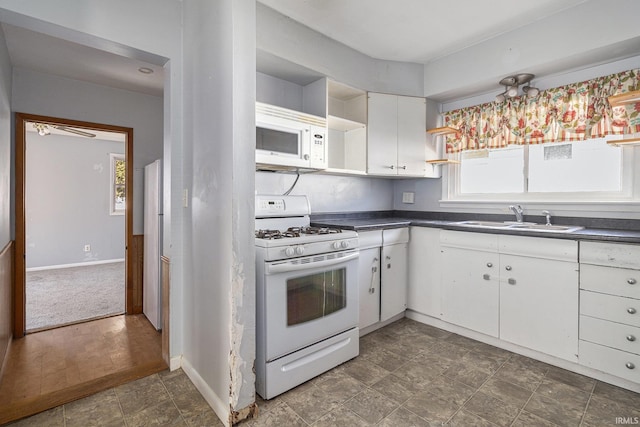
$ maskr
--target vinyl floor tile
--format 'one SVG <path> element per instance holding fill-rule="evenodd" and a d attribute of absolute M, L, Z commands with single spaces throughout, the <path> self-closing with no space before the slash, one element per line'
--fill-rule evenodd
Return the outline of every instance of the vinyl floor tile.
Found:
<path fill-rule="evenodd" d="M 492 427 L 499 426 L 522 427 L 596 427 L 615 426 L 640 416 L 640 394 L 617 387 L 407 319 L 403 319 L 361 338 L 362 355 L 266 402 L 257 395 L 258 417 L 240 422 L 239 427 L 355 427 L 373 425 L 380 427 Z M 157 426 L 220 427 L 222 423 L 183 371 L 179 369 L 172 372 L 166 370 L 16 422 L 14 426 L 50 426 L 55 427 L 92 426 Z M 44 356 L 39 353 L 24 363 L 41 364 Z M 66 370 L 71 377 L 83 373 Z M 409 350 L 401 353 L 403 347 Z"/>

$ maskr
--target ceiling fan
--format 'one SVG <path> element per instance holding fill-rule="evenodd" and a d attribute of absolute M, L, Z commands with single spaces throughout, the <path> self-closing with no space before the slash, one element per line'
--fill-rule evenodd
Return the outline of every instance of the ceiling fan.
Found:
<path fill-rule="evenodd" d="M 96 137 L 96 134 L 88 132 L 74 128 L 62 125 L 56 125 L 41 123 L 33 122 L 32 124 L 35 131 L 41 136 L 45 136 L 51 134 L 50 128 L 90 138 Z"/>

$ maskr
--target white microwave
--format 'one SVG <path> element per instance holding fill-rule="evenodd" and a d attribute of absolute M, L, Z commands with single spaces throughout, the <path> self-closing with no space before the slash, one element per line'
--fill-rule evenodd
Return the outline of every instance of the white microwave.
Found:
<path fill-rule="evenodd" d="M 327 169 L 327 127 L 325 118 L 295 111 L 272 105 L 256 102 L 256 165 L 262 165 L 288 168 Z"/>

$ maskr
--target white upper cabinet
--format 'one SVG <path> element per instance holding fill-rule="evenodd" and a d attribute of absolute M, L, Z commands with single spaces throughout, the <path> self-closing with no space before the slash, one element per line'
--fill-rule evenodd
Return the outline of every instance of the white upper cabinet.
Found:
<path fill-rule="evenodd" d="M 368 111 L 367 172 L 371 175 L 394 176 L 425 176 L 426 110 L 426 100 L 421 98 L 375 93 L 369 92 L 368 97 Z"/>

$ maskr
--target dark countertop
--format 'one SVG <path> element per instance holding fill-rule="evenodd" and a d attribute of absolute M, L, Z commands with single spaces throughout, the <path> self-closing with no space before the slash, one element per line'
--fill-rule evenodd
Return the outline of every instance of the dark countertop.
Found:
<path fill-rule="evenodd" d="M 396 216 L 384 217 L 385 216 L 365 217 L 358 215 L 351 218 L 336 214 L 336 218 L 331 218 L 329 214 L 319 218 L 312 218 L 311 222 L 313 226 L 329 227 L 353 230 L 360 232 L 375 230 L 415 226 L 446 229 L 450 230 L 496 234 L 504 234 L 535 237 L 553 238 L 575 240 L 608 241 L 623 243 L 629 243 L 640 244 L 640 230 L 632 230 L 601 228 L 587 228 L 573 232 L 565 233 L 509 229 L 496 229 L 464 226 L 455 224 L 459 219 L 454 221 L 442 219 L 426 219 Z M 468 219 L 475 219 L 472 214 L 467 214 Z M 583 225 L 576 222 L 575 225 Z"/>

